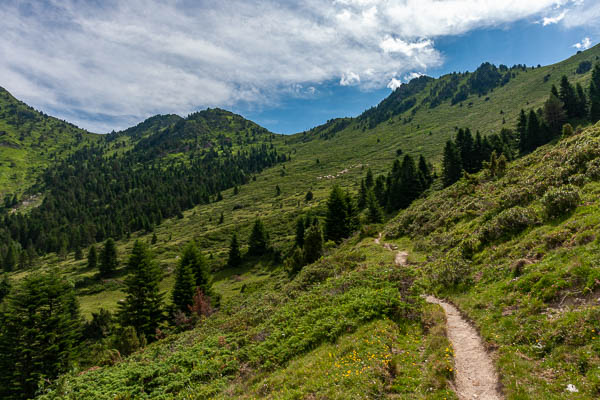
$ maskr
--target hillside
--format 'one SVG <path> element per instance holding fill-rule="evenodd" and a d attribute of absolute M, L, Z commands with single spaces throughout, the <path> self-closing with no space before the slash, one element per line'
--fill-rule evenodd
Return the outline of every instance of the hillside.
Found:
<path fill-rule="evenodd" d="M 89 133 L 67 122 L 46 115 L 30 107 L 15 98 L 7 91 L 0 86 L 0 195 L 4 200 L 4 195 L 16 193 L 20 195 L 35 182 L 40 173 L 50 165 L 73 151 L 85 143 L 91 143 L 98 140 L 101 136 Z"/>
<path fill-rule="evenodd" d="M 421 199 L 395 217 L 395 210 L 388 210 L 386 226 L 369 224 L 366 210 L 358 216 L 361 230 L 342 244 L 325 243 L 324 257 L 293 274 L 282 260 L 293 256 L 297 217 L 315 217 L 323 225 L 327 219 L 327 199 L 335 184 L 355 195 L 369 168 L 377 176 L 388 173 L 400 155 L 427 156 L 441 176 L 442 147 L 463 126 L 487 135 L 514 128 L 520 111 L 540 108 L 564 73 L 572 83 L 589 84 L 591 71 L 577 72 L 580 62 L 598 60 L 599 46 L 548 67 L 495 67 L 485 63 L 474 73 L 451 74 L 437 79 L 421 77 L 398 89 L 376 107 L 355 118 L 337 119 L 308 131 L 289 136 L 276 135 L 237 115 L 216 108 L 185 116 L 165 115 L 152 117 L 135 127 L 81 143 L 58 156 L 49 169 L 30 174 L 30 194 L 44 193 L 39 205 L 21 204 L 5 209 L 1 229 L 3 262 L 14 249 L 25 260 L 6 275 L 14 284 L 50 271 L 71 283 L 86 320 L 101 310 L 117 311 L 131 271 L 127 264 L 136 240 L 148 244 L 161 272 L 160 288 L 168 306 L 184 246 L 194 241 L 207 259 L 221 308 L 183 334 L 178 326 L 161 326 L 169 335 L 126 358 L 114 350 L 110 338 L 85 343 L 89 350 L 69 373 L 50 385 L 46 398 L 116 398 L 173 398 L 452 398 L 453 360 L 440 307 L 425 304 L 420 294 L 432 293 L 456 303 L 475 323 L 491 349 L 507 398 L 528 398 L 542 392 L 546 398 L 563 398 L 568 383 L 579 388 L 573 398 L 592 398 L 598 394 L 598 353 L 591 341 L 600 326 L 593 301 L 599 279 L 595 270 L 595 197 L 598 126 L 587 129 L 515 160 L 501 176 L 484 169 L 443 190 L 439 178 Z M 248 255 L 236 268 L 227 267 L 230 239 L 236 234 L 244 254 L 250 246 L 253 224 L 259 217 L 268 231 L 271 250 L 264 257 Z M 102 277 L 83 257 L 92 244 L 115 238 L 118 266 L 110 277 Z M 389 247 L 397 246 L 408 252 L 408 265 L 394 266 L 394 255 L 373 241 L 382 229 Z M 577 208 L 558 215 L 548 214 L 547 205 L 571 195 Z M 571 185 L 554 194 L 552 188 Z M 567 327 L 578 326 L 574 335 Z"/>

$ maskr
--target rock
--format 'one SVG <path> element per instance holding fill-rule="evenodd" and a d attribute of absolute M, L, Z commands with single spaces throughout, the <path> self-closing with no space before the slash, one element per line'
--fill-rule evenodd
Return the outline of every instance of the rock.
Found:
<path fill-rule="evenodd" d="M 568 384 L 565 391 L 573 393 L 577 393 L 579 392 L 577 388 L 572 384 Z"/>

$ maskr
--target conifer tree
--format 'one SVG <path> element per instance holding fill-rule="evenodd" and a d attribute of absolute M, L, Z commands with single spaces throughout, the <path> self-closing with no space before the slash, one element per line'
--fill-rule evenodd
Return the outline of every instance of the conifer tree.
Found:
<path fill-rule="evenodd" d="M 3 300 L 9 293 L 11 288 L 11 284 L 8 278 L 8 274 L 3 274 L 2 280 L 0 282 L 0 302 L 1 304 Z"/>
<path fill-rule="evenodd" d="M 237 237 L 238 236 L 234 233 L 231 240 L 230 245 L 230 249 L 229 249 L 227 266 L 231 268 L 237 267 L 241 264 L 242 258 L 240 249 Z"/>
<path fill-rule="evenodd" d="M 405 155 L 401 166 L 400 183 L 400 191 L 401 195 L 398 204 L 400 209 L 408 207 L 411 203 L 413 201 L 419 197 L 423 190 L 421 186 L 421 181 L 419 178 L 419 174 L 412 157 L 409 154 Z"/>
<path fill-rule="evenodd" d="M 386 191 L 385 182 L 385 177 L 381 175 L 376 178 L 375 185 L 373 189 L 373 191 L 377 200 L 381 206 L 385 205 L 385 195 Z"/>
<path fill-rule="evenodd" d="M 153 244 L 153 245 L 157 243 L 158 239 L 156 233 L 157 232 L 153 232 L 153 234 L 151 240 L 151 244 Z"/>
<path fill-rule="evenodd" d="M 83 257 L 83 253 L 80 246 L 77 246 L 74 253 L 74 258 L 77 260 L 81 260 Z"/>
<path fill-rule="evenodd" d="M 128 275 L 124 283 L 126 296 L 124 302 L 119 303 L 119 311 L 122 327 L 133 326 L 139 336 L 144 335 L 146 339 L 153 338 L 159 324 L 163 319 L 163 295 L 160 291 L 159 285 L 162 278 L 162 274 L 145 243 L 136 240 L 128 261 Z"/>
<path fill-rule="evenodd" d="M 369 190 L 367 196 L 367 206 L 368 210 L 367 215 L 370 223 L 379 223 L 383 222 L 383 211 L 381 207 L 378 203 L 372 190 Z"/>
<path fill-rule="evenodd" d="M 589 118 L 592 123 L 594 123 L 600 120 L 600 63 L 596 63 L 596 64 L 592 72 L 592 78 L 590 83 L 589 92 L 589 99 L 590 105 L 589 114 Z"/>
<path fill-rule="evenodd" d="M 112 238 L 106 239 L 106 241 L 100 255 L 100 274 L 103 278 L 109 276 L 115 272 L 118 266 L 117 253 L 115 243 Z"/>
<path fill-rule="evenodd" d="M 305 262 L 308 264 L 312 263 L 316 261 L 321 257 L 323 249 L 323 236 L 321 228 L 319 224 L 313 224 L 307 229 L 306 234 L 303 253 Z"/>
<path fill-rule="evenodd" d="M 357 205 L 359 210 L 363 210 L 366 206 L 367 186 L 366 188 L 365 179 L 361 180 L 358 196 L 357 201 Z"/>
<path fill-rule="evenodd" d="M 181 258 L 181 262 L 189 265 L 195 281 L 195 287 L 199 287 L 205 295 L 210 296 L 212 293 L 211 286 L 212 288 L 212 280 L 210 275 L 208 263 L 203 255 L 198 248 L 195 243 L 191 242 L 186 247 Z"/>
<path fill-rule="evenodd" d="M 305 202 L 307 202 L 312 201 L 314 197 L 313 192 L 309 190 L 306 194 L 305 197 Z"/>
<path fill-rule="evenodd" d="M 5 272 L 9 272 L 13 270 L 16 266 L 18 261 L 17 258 L 17 251 L 15 246 L 13 243 L 9 243 L 3 262 L 3 267 Z"/>
<path fill-rule="evenodd" d="M 224 220 L 224 216 L 223 212 L 221 212 L 218 223 L 219 225 L 222 224 L 223 224 Z"/>
<path fill-rule="evenodd" d="M 96 248 L 93 244 L 89 249 L 88 253 L 87 266 L 90 269 L 95 269 L 97 266 L 97 253 Z"/>
<path fill-rule="evenodd" d="M 249 242 L 248 254 L 252 256 L 261 256 L 265 254 L 268 250 L 269 242 L 268 234 L 265 227 L 263 223 L 260 219 L 256 219 L 251 234 L 249 238 Z"/>
<path fill-rule="evenodd" d="M 578 102 L 575 90 L 569 81 L 567 77 L 563 75 L 561 79 L 559 94 L 559 98 L 562 102 L 568 118 L 573 118 L 577 116 L 578 112 L 577 108 Z"/>
<path fill-rule="evenodd" d="M 544 111 L 544 118 L 552 135 L 558 135 L 560 132 L 562 126 L 566 120 L 566 114 L 562 102 L 555 96 L 551 94 L 547 101 L 544 104 L 543 113 Z"/>
<path fill-rule="evenodd" d="M 577 100 L 577 117 L 580 118 L 587 118 L 588 114 L 588 110 L 587 97 L 583 88 L 581 84 L 577 82 L 576 86 Z"/>
<path fill-rule="evenodd" d="M 372 170 L 369 168 L 367 171 L 367 173 L 365 179 L 365 185 L 367 189 L 371 189 L 374 187 L 375 181 L 374 183 L 374 178 Z"/>
<path fill-rule="evenodd" d="M 468 128 L 464 130 L 460 128 L 455 142 L 460 154 L 462 168 L 466 171 L 471 173 L 475 172 L 475 162 L 473 158 L 474 148 L 474 144 L 472 134 Z"/>
<path fill-rule="evenodd" d="M 518 120 L 516 129 L 519 136 L 519 146 L 521 153 L 525 153 L 531 150 L 531 142 L 528 136 L 528 128 L 527 130 L 528 122 L 527 115 L 523 109 L 521 109 Z"/>
<path fill-rule="evenodd" d="M 462 174 L 462 167 L 461 163 L 460 154 L 456 146 L 452 140 L 448 140 L 445 146 L 443 155 L 442 170 L 442 177 L 445 188 L 446 187 L 451 185 L 459 180 Z"/>
<path fill-rule="evenodd" d="M 527 132 L 527 136 L 529 140 L 529 147 L 528 151 L 532 151 L 540 145 L 544 144 L 543 131 L 536 113 L 532 110 L 531 110 L 528 117 Z"/>
<path fill-rule="evenodd" d="M 298 218 L 296 223 L 295 240 L 295 245 L 301 249 L 304 245 L 305 227 L 305 223 L 304 218 L 300 217 L 301 218 Z"/>
<path fill-rule="evenodd" d="M 327 240 L 331 240 L 337 243 L 341 242 L 341 240 L 349 236 L 355 224 L 354 219 L 357 217 L 351 200 L 348 195 L 341 190 L 336 184 L 331 191 L 327 203 L 327 210 L 325 222 L 325 233 Z"/>
<path fill-rule="evenodd" d="M 4 302 L 5 310 L 0 316 L 0 381 L 0 399 L 28 399 L 34 397 L 38 389 L 38 384 L 43 379 L 55 379 L 59 374 L 67 372 L 72 365 L 76 357 L 81 330 L 79 308 L 72 285 L 61 278 L 56 271 L 52 273 L 32 274 L 22 279 Z"/>
<path fill-rule="evenodd" d="M 177 310 L 184 312 L 188 312 L 188 307 L 192 305 L 195 292 L 196 285 L 194 273 L 192 270 L 191 259 L 193 255 L 188 255 L 188 247 L 186 247 L 183 254 L 178 263 L 175 273 L 175 282 L 172 294 L 172 301 Z"/>
<path fill-rule="evenodd" d="M 422 184 L 423 188 L 426 188 L 430 186 L 433 180 L 432 176 L 431 169 L 423 155 L 420 155 L 419 159 L 418 168 L 420 176 L 422 180 Z"/>

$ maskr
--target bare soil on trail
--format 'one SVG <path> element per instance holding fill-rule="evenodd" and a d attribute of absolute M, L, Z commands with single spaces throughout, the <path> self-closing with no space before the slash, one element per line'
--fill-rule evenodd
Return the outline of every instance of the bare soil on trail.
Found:
<path fill-rule="evenodd" d="M 446 314 L 447 324 L 447 333 L 454 350 L 455 372 L 455 391 L 460 400 L 502 400 L 503 396 L 499 390 L 499 380 L 493 363 L 483 344 L 482 340 L 477 331 L 463 318 L 458 309 L 449 303 L 432 296 L 426 296 L 426 302 L 440 305 Z M 395 263 L 398 267 L 407 265 L 408 252 L 404 251 L 397 251 L 395 257 Z M 395 252 L 397 247 L 388 243 L 381 244 L 381 232 L 374 242 L 387 250 Z"/>
<path fill-rule="evenodd" d="M 428 295 L 425 300 L 430 303 L 440 305 L 446 313 L 448 337 L 454 349 L 456 393 L 461 400 L 499 400 L 503 398 L 498 389 L 498 377 L 491 359 L 484 347 L 483 343 L 476 330 L 465 320 L 454 306 L 444 301 Z"/>

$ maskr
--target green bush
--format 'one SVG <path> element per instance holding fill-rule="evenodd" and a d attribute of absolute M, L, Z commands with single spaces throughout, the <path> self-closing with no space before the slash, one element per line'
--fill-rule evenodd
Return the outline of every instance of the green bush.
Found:
<path fill-rule="evenodd" d="M 569 184 L 561 187 L 548 190 L 542 199 L 542 205 L 543 205 L 546 217 L 550 219 L 558 217 L 567 213 L 575 209 L 579 204 L 581 200 L 577 189 Z"/>
<path fill-rule="evenodd" d="M 448 288 L 455 287 L 462 284 L 466 284 L 470 283 L 471 267 L 467 261 L 459 255 L 454 253 L 452 253 L 439 259 L 430 265 L 428 273 L 432 286 L 440 286 L 443 288 Z"/>
<path fill-rule="evenodd" d="M 490 241 L 498 239 L 504 236 L 518 233 L 529 227 L 538 223 L 537 215 L 531 208 L 527 208 L 516 206 L 503 211 L 490 221 L 483 226 L 482 231 L 482 238 L 485 240 Z"/>

